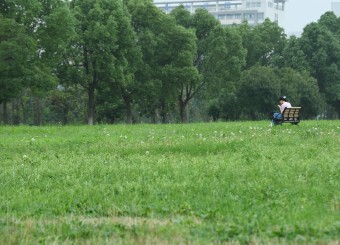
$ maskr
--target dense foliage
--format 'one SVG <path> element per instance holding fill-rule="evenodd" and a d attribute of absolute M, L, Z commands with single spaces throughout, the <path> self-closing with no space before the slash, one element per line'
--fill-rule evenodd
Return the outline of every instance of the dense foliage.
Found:
<path fill-rule="evenodd" d="M 318 22 L 307 25 L 300 37 L 286 35 L 283 29 L 268 19 L 256 26 L 246 24 L 224 27 L 204 9 L 199 9 L 192 15 L 182 6 L 175 9 L 168 16 L 155 6 L 152 0 L 43 0 L 1 0 L 0 5 L 0 119 L 2 124 L 76 124 L 113 123 L 125 121 L 129 123 L 149 122 L 158 123 L 222 120 L 259 119 L 268 118 L 268 113 L 276 109 L 276 100 L 281 95 L 286 95 L 294 106 L 303 106 L 302 114 L 305 119 L 320 117 L 329 119 L 338 118 L 340 114 L 340 20 L 330 11 L 321 16 Z"/>

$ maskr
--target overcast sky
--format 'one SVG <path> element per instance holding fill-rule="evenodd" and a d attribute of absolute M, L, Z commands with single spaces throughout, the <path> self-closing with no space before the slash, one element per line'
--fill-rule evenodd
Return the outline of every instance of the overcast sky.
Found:
<path fill-rule="evenodd" d="M 331 2 L 340 2 L 340 0 L 289 0 L 285 6 L 285 20 L 283 26 L 285 30 L 286 34 L 298 33 L 302 33 L 304 27 L 311 22 L 315 22 L 319 19 L 321 15 L 328 11 L 331 11 Z"/>

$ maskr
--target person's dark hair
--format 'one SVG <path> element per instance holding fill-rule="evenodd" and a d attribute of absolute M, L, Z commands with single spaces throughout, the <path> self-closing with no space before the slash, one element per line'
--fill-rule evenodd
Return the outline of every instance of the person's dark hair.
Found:
<path fill-rule="evenodd" d="M 281 96 L 279 99 L 279 101 L 284 100 L 282 101 L 287 101 L 287 100 L 286 96 Z"/>

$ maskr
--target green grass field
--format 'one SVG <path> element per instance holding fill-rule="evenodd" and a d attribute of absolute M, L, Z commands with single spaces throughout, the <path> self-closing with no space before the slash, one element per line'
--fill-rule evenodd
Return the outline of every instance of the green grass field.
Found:
<path fill-rule="evenodd" d="M 238 122 L 174 125 L 121 125 L 26 127 L 0 127 L 0 244 L 154 244 L 340 244 L 340 121 L 301 121 L 300 126 L 284 125 L 271 128 L 268 121 L 255 122 Z"/>

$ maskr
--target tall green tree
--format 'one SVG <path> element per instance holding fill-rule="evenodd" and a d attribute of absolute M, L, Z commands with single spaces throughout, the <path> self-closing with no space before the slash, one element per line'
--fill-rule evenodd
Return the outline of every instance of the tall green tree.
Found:
<path fill-rule="evenodd" d="M 208 110 L 210 111 L 214 108 L 219 108 L 223 104 L 224 109 L 222 113 L 220 113 L 224 118 L 233 119 L 235 114 L 232 110 L 236 107 L 233 104 L 240 78 L 242 70 L 245 64 L 246 52 L 242 45 L 242 41 L 241 37 L 236 29 L 232 27 L 224 28 L 220 26 L 217 26 L 212 33 L 208 48 L 209 52 L 206 58 L 207 62 L 205 63 L 204 70 L 205 79 L 208 81 L 206 88 L 206 93 L 209 99 L 210 108 Z"/>
<path fill-rule="evenodd" d="M 163 33 L 167 26 L 168 21 L 165 19 L 169 18 L 149 0 L 137 1 L 139 0 L 124 0 L 125 3 L 131 15 L 133 27 L 138 37 L 138 44 L 141 48 L 143 62 L 141 64 L 136 74 L 136 81 L 138 85 L 135 90 L 136 94 L 136 102 L 141 109 L 141 114 L 152 117 L 154 122 L 158 121 L 159 111 L 162 116 L 162 120 L 165 121 L 166 112 L 165 111 L 164 101 L 168 101 L 168 98 L 162 98 L 161 91 L 162 85 L 161 74 L 161 70 L 164 65 L 164 62 L 161 57 L 166 51 L 164 45 L 171 40 L 165 40 L 165 36 Z"/>
<path fill-rule="evenodd" d="M 95 116 L 95 93 L 99 82 L 105 80 L 112 78 L 114 75 L 114 62 L 115 60 L 114 53 L 117 48 L 116 44 L 117 36 L 117 23 L 112 13 L 117 7 L 115 1 L 91 1 L 93 0 L 77 1 L 71 1 L 71 8 L 76 20 L 76 30 L 77 36 L 74 41 L 74 44 L 71 45 L 70 56 L 67 61 L 67 65 L 69 64 L 80 73 L 77 75 L 78 81 L 86 90 L 88 95 L 88 109 L 87 122 L 90 126 L 94 124 Z"/>
<path fill-rule="evenodd" d="M 167 48 L 169 51 L 168 56 L 169 62 L 162 70 L 163 84 L 162 93 L 168 97 L 172 94 L 178 96 L 179 113 L 181 122 L 183 123 L 187 121 L 185 111 L 188 104 L 195 94 L 195 88 L 200 80 L 200 76 L 197 69 L 193 64 L 193 62 L 196 52 L 196 40 L 195 33 L 191 30 L 185 29 L 185 28 L 174 23 L 171 29 L 168 29 L 167 35 L 172 42 L 168 42 Z"/>
<path fill-rule="evenodd" d="M 277 99 L 284 94 L 289 100 L 293 106 L 303 106 L 302 113 L 303 118 L 313 118 L 317 116 L 323 103 L 316 80 L 306 71 L 299 72 L 291 68 L 280 68 L 257 65 L 248 70 L 244 71 L 241 80 L 241 85 L 238 91 L 238 103 L 245 118 L 254 119 L 260 119 L 268 117 L 270 112 L 277 111 Z"/>
<path fill-rule="evenodd" d="M 199 71 L 200 79 L 194 83 L 189 87 L 191 92 L 186 98 L 191 98 L 199 92 L 203 88 L 205 88 L 204 94 L 205 94 L 207 98 L 212 97 L 216 98 L 216 94 L 221 94 L 221 96 L 225 93 L 230 95 L 236 91 L 235 86 L 240 76 L 242 68 L 245 64 L 246 50 L 243 48 L 241 36 L 235 28 L 226 28 L 221 26 L 212 15 L 203 9 L 197 10 L 195 14 L 190 17 L 190 13 L 181 6 L 172 12 L 178 23 L 185 27 L 194 29 L 197 37 L 197 51 L 193 62 Z M 218 106 L 211 101 L 210 103 L 212 107 Z"/>
<path fill-rule="evenodd" d="M 241 112 L 243 114 L 242 117 L 254 120 L 263 118 L 263 116 L 268 116 L 270 112 L 274 110 L 277 99 L 280 95 L 281 88 L 280 84 L 280 80 L 275 72 L 275 68 L 257 65 L 252 67 L 248 70 L 245 70 L 242 75 L 240 85 L 237 93 L 238 101 L 242 109 Z"/>
<path fill-rule="evenodd" d="M 305 55 L 304 50 L 302 47 L 302 43 L 299 38 L 295 36 L 291 36 L 287 41 L 286 45 L 282 52 L 282 55 L 276 59 L 272 64 L 280 68 L 287 67 L 288 67 L 301 72 L 304 71 L 310 71 L 311 67 L 309 65 L 306 54 Z"/>
<path fill-rule="evenodd" d="M 7 18 L 12 19 L 16 22 L 22 24 L 26 29 L 31 31 L 36 30 L 36 27 L 41 23 L 39 20 L 39 14 L 42 5 L 40 0 L 32 0 L 28 1 L 22 0 L 0 0 L 0 12 L 3 16 Z"/>
<path fill-rule="evenodd" d="M 340 41 L 338 33 L 339 33 L 340 28 L 337 24 L 339 21 L 337 17 L 332 13 L 325 13 L 317 23 L 312 23 L 306 26 L 301 37 L 301 46 L 304 52 L 305 53 L 311 69 L 311 74 L 317 79 L 320 91 L 324 96 L 328 104 L 334 107 L 339 116 L 340 114 Z"/>
<path fill-rule="evenodd" d="M 34 97 L 34 115 L 35 113 L 34 122 L 37 125 L 41 124 L 42 117 L 41 114 L 42 108 L 41 101 L 45 96 L 47 92 L 55 90 L 60 79 L 57 73 L 58 66 L 60 65 L 67 54 L 67 48 L 70 40 L 74 35 L 74 20 L 67 3 L 62 0 L 45 0 L 43 1 L 39 1 L 40 6 L 39 11 L 35 19 L 35 30 L 31 30 L 32 35 L 36 41 L 37 45 L 37 49 L 29 82 L 29 87 Z"/>
<path fill-rule="evenodd" d="M 291 68 L 283 68 L 279 69 L 276 69 L 276 74 L 280 81 L 280 94 L 288 97 L 290 101 L 293 106 L 302 106 L 301 114 L 304 119 L 310 119 L 314 118 L 319 114 L 324 102 L 320 94 L 318 84 L 316 79 L 311 76 L 309 72 L 305 71 L 300 72 Z"/>
<path fill-rule="evenodd" d="M 163 29 L 162 23 L 166 23 L 165 19 L 166 15 L 153 4 L 152 0 L 124 0 L 125 5 L 126 5 L 131 16 L 132 25 L 137 35 L 138 46 L 141 46 L 142 60 L 135 76 L 136 80 L 135 95 L 135 101 L 140 106 L 142 114 L 153 118 L 154 123 L 157 121 L 157 112 L 160 107 L 161 94 L 161 86 L 162 82 L 160 77 L 162 64 L 160 58 L 164 51 L 164 47 L 162 47 L 162 43 L 168 42 L 170 40 L 164 40 Z"/>
<path fill-rule="evenodd" d="M 101 0 L 85 0 L 83 1 L 73 0 L 70 5 L 76 19 L 76 30 L 77 36 L 70 48 L 69 52 L 70 56 L 66 64 L 76 71 L 74 76 L 82 86 L 86 89 L 88 96 L 88 110 L 87 121 L 89 125 L 94 124 L 95 118 L 96 93 L 97 93 L 99 86 L 103 87 L 118 83 L 122 84 L 133 79 L 133 71 L 129 66 L 133 56 L 131 50 L 135 53 L 133 45 L 135 37 L 131 28 L 129 17 L 121 1 Z"/>
<path fill-rule="evenodd" d="M 0 15 L 0 104 L 3 104 L 3 120 L 6 125 L 8 123 L 7 104 L 10 100 L 18 96 L 25 84 L 25 78 L 30 72 L 30 60 L 33 58 L 35 50 L 35 44 L 33 39 L 27 35 L 23 26 L 11 19 L 7 19 Z"/>
<path fill-rule="evenodd" d="M 72 22 L 66 2 L 62 0 L 46 0 L 42 1 L 36 0 L 29 1 L 17 0 L 9 0 L 0 2 L 2 7 L 0 11 L 5 17 L 14 21 L 22 27 L 22 31 L 33 41 L 31 47 L 35 49 L 35 55 L 30 57 L 29 61 L 25 61 L 28 68 L 24 78 L 22 89 L 29 89 L 35 98 L 34 109 L 35 116 L 34 123 L 41 124 L 41 110 L 40 99 L 50 90 L 56 87 L 57 78 L 55 72 L 56 67 L 61 61 L 61 57 L 65 50 L 65 45 L 71 33 L 72 27 Z"/>
<path fill-rule="evenodd" d="M 117 57 L 115 82 L 120 89 L 121 95 L 124 102 L 126 115 L 126 122 L 130 124 L 133 122 L 132 109 L 133 104 L 137 93 L 137 87 L 141 85 L 136 78 L 136 74 L 138 70 L 141 66 L 142 58 L 142 54 L 140 44 L 139 46 L 137 35 L 133 28 L 131 21 L 131 16 L 126 5 L 121 6 L 123 11 L 117 12 L 117 18 L 121 19 L 120 23 L 118 26 L 118 36 L 120 37 L 117 41 L 118 49 L 115 56 Z"/>
<path fill-rule="evenodd" d="M 197 69 L 198 73 L 191 81 L 182 81 L 184 82 L 181 87 L 179 98 L 179 102 L 181 114 L 181 120 L 184 121 L 185 119 L 183 113 L 190 100 L 202 90 L 202 88 L 206 87 L 209 82 L 208 76 L 209 70 L 212 66 L 211 62 L 215 63 L 212 58 L 208 59 L 213 48 L 217 48 L 211 44 L 213 32 L 214 29 L 221 25 L 206 9 L 197 9 L 195 13 L 190 16 L 190 13 L 182 6 L 181 6 L 173 10 L 171 14 L 175 17 L 177 23 L 188 29 L 192 29 L 195 31 L 196 39 L 196 43 L 197 49 L 192 61 L 193 65 Z M 215 35 L 219 32 L 217 28 Z M 222 44 L 220 42 L 215 44 Z M 213 73 L 212 71 L 210 75 Z"/>
<path fill-rule="evenodd" d="M 238 28 L 243 40 L 243 46 L 247 49 L 246 68 L 247 69 L 257 64 L 264 65 L 269 65 L 279 56 L 280 56 L 285 46 L 286 40 L 286 36 L 284 32 L 284 29 L 278 26 L 277 23 L 273 22 L 268 19 L 267 18 L 264 22 L 254 27 L 245 22 L 241 25 Z"/>
<path fill-rule="evenodd" d="M 184 111 L 187 104 L 184 93 L 187 84 L 197 80 L 198 73 L 192 62 L 196 51 L 195 35 L 193 30 L 187 29 L 177 24 L 172 16 L 166 15 L 160 10 L 149 0 L 143 1 L 125 0 L 131 14 L 133 26 L 138 36 L 138 43 L 141 48 L 143 56 L 143 63 L 137 74 L 140 86 L 138 89 L 140 96 L 139 103 L 151 109 L 151 114 L 160 114 L 163 122 L 165 122 L 167 113 L 175 104 L 179 103 L 181 121 L 184 121 Z"/>

